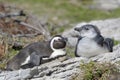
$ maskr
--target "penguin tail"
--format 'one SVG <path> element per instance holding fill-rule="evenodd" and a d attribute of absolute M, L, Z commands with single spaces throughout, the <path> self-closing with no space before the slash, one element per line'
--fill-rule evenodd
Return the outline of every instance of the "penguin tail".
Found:
<path fill-rule="evenodd" d="M 109 51 L 109 52 L 113 52 L 114 40 L 110 38 L 105 38 L 104 41 L 104 43 L 107 47 Z"/>

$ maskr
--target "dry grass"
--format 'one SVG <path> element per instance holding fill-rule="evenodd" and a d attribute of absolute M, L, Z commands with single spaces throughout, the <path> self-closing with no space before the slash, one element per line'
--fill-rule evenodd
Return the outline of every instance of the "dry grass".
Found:
<path fill-rule="evenodd" d="M 19 51 L 20 50 L 16 50 L 12 49 L 12 44 L 13 46 L 14 42 L 18 42 L 22 44 L 24 46 L 28 45 L 29 44 L 34 42 L 43 41 L 44 39 L 45 38 L 41 35 L 39 35 L 35 37 L 33 38 L 34 37 L 29 38 L 31 37 L 27 38 L 25 37 L 19 38 L 15 37 L 17 38 L 10 38 L 9 40 L 8 36 L 5 40 L 4 38 L 4 43 L 6 44 L 0 44 L 0 69 L 5 69 L 5 68 L 7 61 L 17 54 Z M 4 35 L 4 37 L 5 37 L 5 36 Z M 1 39 L 0 38 L 0 40 L 1 40 Z"/>

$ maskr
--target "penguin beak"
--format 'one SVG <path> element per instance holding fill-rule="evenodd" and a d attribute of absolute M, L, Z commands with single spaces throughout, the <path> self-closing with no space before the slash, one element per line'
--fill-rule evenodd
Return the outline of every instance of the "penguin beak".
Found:
<path fill-rule="evenodd" d="M 63 38 L 61 41 L 66 42 L 68 41 L 68 38 L 64 37 Z"/>
<path fill-rule="evenodd" d="M 83 28 L 79 28 L 77 27 L 75 28 L 74 29 L 74 30 L 80 32 L 82 29 Z"/>
<path fill-rule="evenodd" d="M 68 40 L 68 38 L 65 37 L 64 40 L 66 43 Z"/>
<path fill-rule="evenodd" d="M 68 40 L 68 38 L 64 37 L 63 38 L 58 41 L 64 42 L 67 42 Z"/>

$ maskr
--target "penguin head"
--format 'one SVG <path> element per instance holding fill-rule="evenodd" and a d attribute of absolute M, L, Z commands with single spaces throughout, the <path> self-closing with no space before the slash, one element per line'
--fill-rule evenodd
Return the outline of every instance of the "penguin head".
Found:
<path fill-rule="evenodd" d="M 94 25 L 86 24 L 88 25 L 82 25 L 84 26 L 74 28 L 74 30 L 79 32 L 81 37 L 85 37 L 92 38 L 97 37 L 95 36 L 100 35 L 100 32 L 98 28 Z"/>
<path fill-rule="evenodd" d="M 56 50 L 60 49 L 64 49 L 66 46 L 67 38 L 65 38 L 60 35 L 57 35 L 53 37 L 50 42 L 50 46 L 53 51 Z"/>

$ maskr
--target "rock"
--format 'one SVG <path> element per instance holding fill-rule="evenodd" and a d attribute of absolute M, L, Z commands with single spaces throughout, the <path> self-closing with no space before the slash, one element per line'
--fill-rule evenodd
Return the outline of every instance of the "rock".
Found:
<path fill-rule="evenodd" d="M 81 72 L 82 73 L 80 69 L 80 64 L 83 62 L 87 63 L 92 60 L 92 61 L 103 62 L 107 62 L 105 61 L 109 62 L 114 63 L 118 66 L 118 69 L 120 65 L 117 63 L 116 62 L 120 61 L 120 44 L 114 47 L 114 51 L 110 53 L 107 53 L 103 54 L 93 57 L 92 57 L 88 59 L 83 57 L 79 57 L 71 58 L 67 60 L 63 61 L 62 62 L 57 59 L 47 63 L 43 64 L 42 65 L 31 68 L 26 69 L 22 69 L 15 71 L 2 71 L 0 74 L 0 80 L 70 80 L 73 75 Z M 111 80 L 113 76 L 114 77 L 116 78 L 117 76 L 119 79 L 119 73 L 118 76 L 112 75 L 111 76 Z"/>
<path fill-rule="evenodd" d="M 12 45 L 12 49 L 16 50 L 20 50 L 24 47 L 23 46 L 22 44 L 18 42 L 14 42 L 13 47 Z"/>
<path fill-rule="evenodd" d="M 112 38 L 116 40 L 119 40 L 120 42 L 120 25 L 119 27 L 120 23 L 120 18 L 116 18 L 118 19 L 112 19 L 102 20 L 98 20 L 94 21 L 86 22 L 79 23 L 71 29 L 64 32 L 63 35 L 64 36 L 68 38 L 68 46 L 70 46 L 75 47 L 75 46 L 77 42 L 77 38 L 75 37 L 79 36 L 79 33 L 75 31 L 74 30 L 75 27 L 79 27 L 86 24 L 92 24 L 97 26 L 100 30 L 103 36 L 106 37 Z"/>
<path fill-rule="evenodd" d="M 80 64 L 79 66 L 79 64 L 81 60 L 84 60 L 84 58 L 72 58 L 72 59 L 61 62 L 57 61 L 59 60 L 54 60 L 50 62 L 43 64 L 40 66 L 35 67 L 30 69 L 31 68 L 27 69 L 22 69 L 15 71 L 7 71 L 0 73 L 0 80 L 5 80 L 3 79 L 12 80 L 20 80 L 18 79 L 27 80 L 25 79 L 38 80 L 36 79 L 41 80 L 68 80 L 68 78 L 70 78 L 72 74 L 78 72 Z"/>
<path fill-rule="evenodd" d="M 21 70 L 19 71 L 19 75 L 21 78 L 22 79 L 28 79 L 32 77 L 32 75 L 30 73 L 30 69 L 25 69 L 27 70 Z"/>
<path fill-rule="evenodd" d="M 6 72 L 2 72 L 0 75 L 0 80 L 14 80 L 12 79 L 17 77 L 18 79 L 19 71 L 11 71 L 13 72 L 9 71 L 4 71 Z"/>
<path fill-rule="evenodd" d="M 114 63 L 118 61 L 120 61 L 120 45 L 116 45 L 118 46 L 114 47 L 114 51 L 109 53 L 102 54 L 91 58 L 90 60 L 101 62 L 109 62 Z"/>
<path fill-rule="evenodd" d="M 27 69 L 23 69 L 25 70 L 21 69 L 16 71 L 7 71 L 0 73 L 0 80 L 22 80 L 20 79 L 24 80 L 28 79 L 32 77 L 37 74 L 38 70 L 35 66 L 34 68 L 30 69 L 31 68 Z"/>
<path fill-rule="evenodd" d="M 94 0 L 93 3 L 94 1 L 94 6 L 93 4 L 94 8 L 105 10 L 112 10 L 116 9 L 120 7 L 120 0 Z"/>

